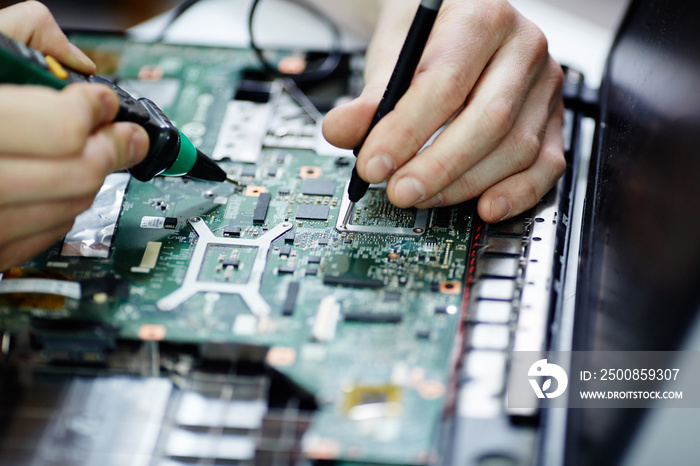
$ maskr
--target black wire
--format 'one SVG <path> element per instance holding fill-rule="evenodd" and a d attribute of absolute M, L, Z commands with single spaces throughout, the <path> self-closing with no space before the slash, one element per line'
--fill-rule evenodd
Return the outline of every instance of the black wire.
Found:
<path fill-rule="evenodd" d="M 154 42 L 162 42 L 173 23 L 183 14 L 190 8 L 200 1 L 198 0 L 186 0 L 181 3 L 174 9 L 172 14 L 166 25 L 162 28 L 159 34 L 155 39 Z"/>
<path fill-rule="evenodd" d="M 248 25 L 250 41 L 250 46 L 265 69 L 272 74 L 292 79 L 297 83 L 319 81 L 328 78 L 339 66 L 341 59 L 341 34 L 337 25 L 326 15 L 322 11 L 302 0 L 286 0 L 305 9 L 318 19 L 327 23 L 333 33 L 333 43 L 328 56 L 321 64 L 311 70 L 296 74 L 289 74 L 280 72 L 278 68 L 270 63 L 265 57 L 263 52 L 258 46 L 254 38 L 253 25 L 256 10 L 261 0 L 253 0 L 249 15 Z"/>

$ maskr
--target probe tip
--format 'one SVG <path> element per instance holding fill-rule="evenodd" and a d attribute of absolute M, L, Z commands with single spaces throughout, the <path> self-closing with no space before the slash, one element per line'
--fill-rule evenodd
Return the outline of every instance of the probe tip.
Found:
<path fill-rule="evenodd" d="M 222 182 L 226 180 L 227 176 L 226 172 L 222 169 L 212 160 L 200 151 L 196 151 L 197 156 L 195 164 L 191 170 L 186 174 L 190 177 L 208 181 Z"/>
<path fill-rule="evenodd" d="M 342 229 L 348 228 L 347 227 L 348 222 L 349 224 L 350 217 L 352 213 L 355 209 L 355 202 L 351 202 L 347 210 L 343 219 L 342 225 Z"/>

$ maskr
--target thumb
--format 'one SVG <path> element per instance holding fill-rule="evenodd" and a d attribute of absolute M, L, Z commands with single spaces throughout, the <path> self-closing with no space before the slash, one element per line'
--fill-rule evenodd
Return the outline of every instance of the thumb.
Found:
<path fill-rule="evenodd" d="M 0 31 L 9 36 L 55 58 L 64 64 L 80 72 L 91 74 L 95 72 L 95 64 L 82 52 L 76 47 L 70 43 L 51 14 L 48 8 L 38 1 L 26 1 L 3 9 L 0 15 Z"/>
<path fill-rule="evenodd" d="M 323 121 L 323 134 L 327 141 L 335 146 L 346 149 L 353 149 L 362 143 L 366 135 L 375 112 L 382 97 L 383 89 L 366 87 L 361 96 L 328 112 Z"/>
<path fill-rule="evenodd" d="M 323 124 L 323 134 L 329 143 L 341 148 L 352 149 L 358 147 L 363 141 L 391 76 L 417 4 L 416 1 L 394 0 L 395 4 L 385 4 L 366 54 L 365 67 L 365 78 L 366 84 L 361 95 L 353 101 L 335 108 L 326 115 Z"/>

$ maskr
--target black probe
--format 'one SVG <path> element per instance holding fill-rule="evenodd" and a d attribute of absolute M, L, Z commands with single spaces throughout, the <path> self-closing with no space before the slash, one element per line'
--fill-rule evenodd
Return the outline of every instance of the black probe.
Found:
<path fill-rule="evenodd" d="M 357 157 L 367 137 L 382 118 L 392 111 L 400 99 L 408 90 L 426 45 L 443 0 L 422 0 L 419 6 L 400 53 L 392 75 L 367 132 L 361 144 L 353 150 L 353 154 Z M 355 208 L 355 204 L 363 198 L 370 185 L 360 177 L 354 166 L 348 188 L 348 197 L 351 202 L 342 223 L 342 229 L 345 229 Z"/>

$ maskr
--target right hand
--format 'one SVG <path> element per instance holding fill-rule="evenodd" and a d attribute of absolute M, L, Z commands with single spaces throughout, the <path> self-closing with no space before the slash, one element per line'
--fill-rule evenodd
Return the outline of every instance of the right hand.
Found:
<path fill-rule="evenodd" d="M 494 223 L 530 210 L 556 183 L 566 168 L 562 127 L 564 109 L 561 94 L 563 75 L 561 67 L 550 57 L 545 36 L 536 26 L 524 17 L 506 0 L 444 0 L 415 75 L 407 92 L 366 138 L 357 158 L 357 173 L 367 182 L 378 183 L 388 179 L 387 196 L 394 205 L 403 208 L 414 206 L 421 209 L 451 205 L 478 197 L 477 210 L 483 221 Z M 364 90 L 358 98 L 329 112 L 323 122 L 323 133 L 329 142 L 339 147 L 354 148 L 361 144 L 386 87 L 419 2 L 415 0 L 385 0 L 378 26 L 367 53 Z M 436 130 L 449 123 L 449 127 L 439 135 L 431 146 L 420 151 Z"/>
<path fill-rule="evenodd" d="M 89 208 L 108 174 L 136 164 L 144 158 L 148 149 L 148 135 L 140 126 L 130 123 L 110 123 L 117 114 L 119 102 L 115 93 L 106 86 L 86 83 L 70 85 L 61 91 L 35 86 L 0 85 L 0 271 L 22 263 L 49 247 L 70 230 L 77 215 Z M 0 10 L 0 32 L 23 42 L 55 58 L 64 64 L 84 73 L 94 73 L 94 64 L 67 40 L 46 7 L 38 2 L 30 1 Z"/>

